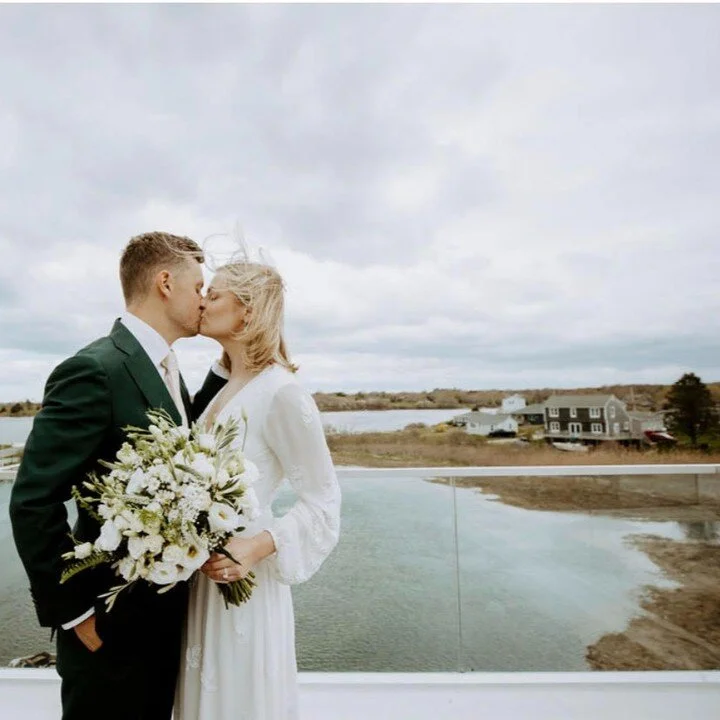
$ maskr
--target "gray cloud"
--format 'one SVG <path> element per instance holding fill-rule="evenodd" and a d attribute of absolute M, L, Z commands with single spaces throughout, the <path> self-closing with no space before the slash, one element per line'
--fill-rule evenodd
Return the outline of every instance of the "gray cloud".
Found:
<path fill-rule="evenodd" d="M 0 252 L 0 347 L 26 366 L 23 394 L 40 395 L 41 381 L 29 379 L 108 328 L 121 306 L 114 264 L 127 237 L 157 226 L 203 238 L 241 220 L 250 238 L 277 249 L 290 284 L 288 334 L 308 370 L 308 381 L 326 389 L 358 386 L 379 386 L 505 383 L 526 387 L 534 369 L 538 385 L 578 378 L 584 385 L 629 376 L 673 379 L 680 367 L 699 367 L 720 378 L 713 320 L 720 308 L 716 294 L 720 139 L 719 7 L 710 5 L 645 6 L 341 5 L 0 5 Z M 183 357 L 199 378 L 207 356 L 189 344 Z"/>

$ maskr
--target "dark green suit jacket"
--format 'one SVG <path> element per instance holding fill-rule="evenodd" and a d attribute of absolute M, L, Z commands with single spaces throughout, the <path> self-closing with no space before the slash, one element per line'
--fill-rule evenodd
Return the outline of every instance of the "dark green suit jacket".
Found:
<path fill-rule="evenodd" d="M 149 422 L 145 414 L 148 409 L 164 408 L 180 423 L 180 415 L 157 369 L 136 339 L 121 322 L 116 321 L 109 336 L 99 339 L 59 365 L 48 378 L 41 410 L 36 416 L 11 495 L 10 514 L 15 542 L 30 581 L 31 593 L 41 625 L 56 628 L 75 619 L 92 607 L 98 608 L 98 595 L 119 582 L 108 566 L 81 572 L 61 586 L 59 579 L 64 562 L 60 556 L 72 548 L 65 503 L 71 496 L 72 487 L 81 483 L 89 471 L 104 472 L 99 460 L 113 461 L 126 436 L 122 428 L 129 425 L 147 427 Z M 119 634 L 134 626 L 162 624 L 162 616 L 170 604 L 180 602 L 174 590 L 162 596 L 146 586 L 139 590 L 124 591 L 110 614 L 127 627 L 115 627 Z M 196 417 L 225 381 L 210 373 L 193 407 L 182 379 L 181 389 L 188 417 Z M 95 540 L 100 526 L 80 508 L 73 532 L 79 542 Z"/>

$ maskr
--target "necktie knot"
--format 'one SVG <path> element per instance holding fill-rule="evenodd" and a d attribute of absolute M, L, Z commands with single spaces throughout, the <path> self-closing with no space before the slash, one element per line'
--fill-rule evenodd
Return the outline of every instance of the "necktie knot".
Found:
<path fill-rule="evenodd" d="M 184 425 L 187 425 L 187 417 L 184 406 L 180 386 L 179 370 L 176 356 L 172 349 L 165 358 L 159 364 L 163 368 L 165 375 L 164 380 L 170 394 L 181 416 Z"/>
<path fill-rule="evenodd" d="M 160 364 L 168 373 L 173 373 L 177 371 L 178 367 L 177 359 L 173 351 L 171 350 L 166 357 L 162 360 Z"/>

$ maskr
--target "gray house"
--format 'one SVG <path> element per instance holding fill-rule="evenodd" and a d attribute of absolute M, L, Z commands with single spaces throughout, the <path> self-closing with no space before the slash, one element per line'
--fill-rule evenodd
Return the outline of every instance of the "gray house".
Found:
<path fill-rule="evenodd" d="M 587 395 L 552 395 L 545 403 L 545 437 L 548 442 L 575 440 L 591 443 L 606 441 L 633 442 L 647 439 L 646 431 L 664 431 L 663 414 L 628 411 L 625 403 L 612 394 L 589 394 Z"/>

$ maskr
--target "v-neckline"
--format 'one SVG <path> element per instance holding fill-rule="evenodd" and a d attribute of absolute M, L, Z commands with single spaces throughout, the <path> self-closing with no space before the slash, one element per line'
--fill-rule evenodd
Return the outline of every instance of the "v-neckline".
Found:
<path fill-rule="evenodd" d="M 208 407 L 208 413 L 203 421 L 205 432 L 210 432 L 217 421 L 221 413 L 245 390 L 269 370 L 275 366 L 275 363 L 267 366 L 251 378 L 230 396 L 225 403 L 215 415 L 212 425 L 209 426 L 207 421 L 210 416 L 210 412 L 217 401 L 218 397 L 223 391 L 225 386 L 220 389 L 213 398 Z"/>

